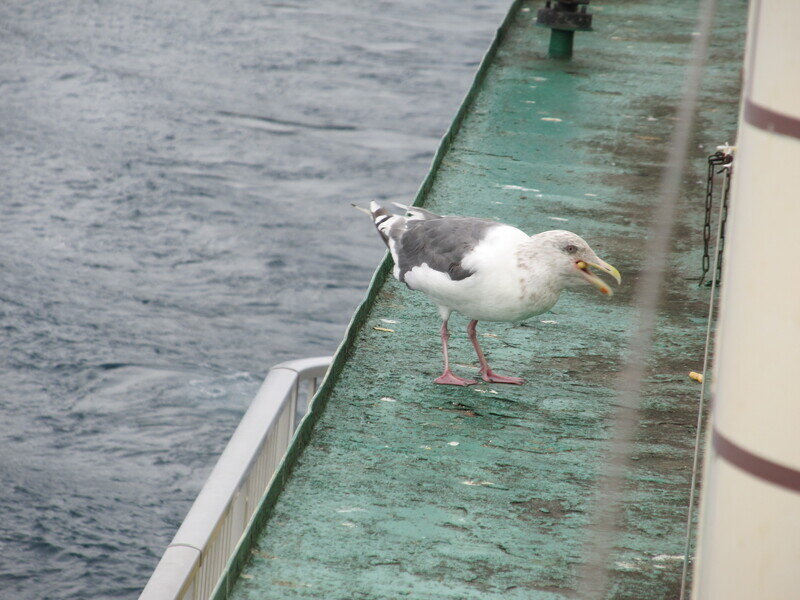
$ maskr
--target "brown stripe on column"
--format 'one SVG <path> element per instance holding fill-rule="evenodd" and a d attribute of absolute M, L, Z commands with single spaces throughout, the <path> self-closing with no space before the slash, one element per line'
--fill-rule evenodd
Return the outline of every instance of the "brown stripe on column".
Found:
<path fill-rule="evenodd" d="M 800 492 L 800 471 L 787 467 L 758 456 L 741 447 L 725 437 L 718 430 L 714 429 L 712 437 L 712 442 L 714 449 L 719 456 L 739 468 L 759 478 L 789 490 Z"/>
<path fill-rule="evenodd" d="M 771 110 L 760 105 L 747 98 L 745 101 L 744 120 L 755 127 L 768 131 L 800 139 L 800 119 Z"/>

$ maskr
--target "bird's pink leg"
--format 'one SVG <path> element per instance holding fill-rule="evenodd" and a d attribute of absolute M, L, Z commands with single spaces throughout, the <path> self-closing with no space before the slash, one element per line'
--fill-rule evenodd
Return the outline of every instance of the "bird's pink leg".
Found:
<path fill-rule="evenodd" d="M 465 386 L 476 384 L 477 381 L 459 377 L 452 372 L 449 365 L 448 348 L 449 332 L 447 326 L 447 320 L 443 320 L 441 331 L 441 336 L 444 359 L 444 373 L 433 382 L 437 384 L 443 384 Z"/>
<path fill-rule="evenodd" d="M 489 366 L 477 339 L 476 328 L 477 324 L 477 320 L 472 320 L 469 324 L 467 330 L 469 338 L 475 349 L 481 366 L 480 373 L 483 380 L 487 382 L 496 383 L 504 383 L 520 385 L 524 383 L 524 379 L 517 377 L 513 377 L 498 375 L 493 372 Z"/>

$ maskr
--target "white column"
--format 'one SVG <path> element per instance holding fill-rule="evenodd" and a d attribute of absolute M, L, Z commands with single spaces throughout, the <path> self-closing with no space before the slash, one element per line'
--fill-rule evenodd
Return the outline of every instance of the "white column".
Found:
<path fill-rule="evenodd" d="M 706 459 L 699 538 L 693 593 L 694 600 L 795 600 L 800 597 L 800 0 L 758 0 L 751 2 L 745 69 L 745 85 L 734 169 L 730 217 L 727 229 L 720 315 L 713 380 L 712 441 Z"/>

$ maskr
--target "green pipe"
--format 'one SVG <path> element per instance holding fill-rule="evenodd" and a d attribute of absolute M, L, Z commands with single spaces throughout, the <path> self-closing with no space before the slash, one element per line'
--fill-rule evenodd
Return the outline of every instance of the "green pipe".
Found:
<path fill-rule="evenodd" d="M 568 30 L 552 29 L 548 54 L 550 58 L 559 59 L 571 59 L 573 52 L 573 47 L 574 31 Z"/>

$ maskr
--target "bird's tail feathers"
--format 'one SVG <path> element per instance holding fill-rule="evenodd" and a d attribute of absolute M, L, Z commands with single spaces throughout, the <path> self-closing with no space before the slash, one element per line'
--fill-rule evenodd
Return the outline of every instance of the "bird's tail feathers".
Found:
<path fill-rule="evenodd" d="M 358 210 L 370 216 L 372 216 L 372 212 L 369 210 L 354 203 L 351 203 L 351 206 L 357 210 Z"/>
<path fill-rule="evenodd" d="M 371 217 L 376 228 L 388 247 L 393 230 L 396 234 L 405 229 L 405 224 L 409 221 L 429 220 L 441 218 L 440 216 L 427 210 L 417 207 L 405 205 L 395 202 L 392 203 L 406 212 L 407 216 L 400 215 L 391 213 L 375 201 L 371 201 L 369 205 L 369 209 L 353 204 L 352 206 Z"/>
<path fill-rule="evenodd" d="M 405 221 L 405 218 L 398 215 L 393 215 L 375 201 L 371 201 L 369 205 L 369 210 L 355 205 L 352 205 L 371 217 L 376 228 L 384 241 L 388 247 L 391 227 L 399 220 Z"/>
<path fill-rule="evenodd" d="M 380 217 L 391 216 L 389 212 L 381 206 L 375 201 L 371 201 L 369 206 L 370 214 L 372 215 L 373 219 L 377 221 Z"/>

